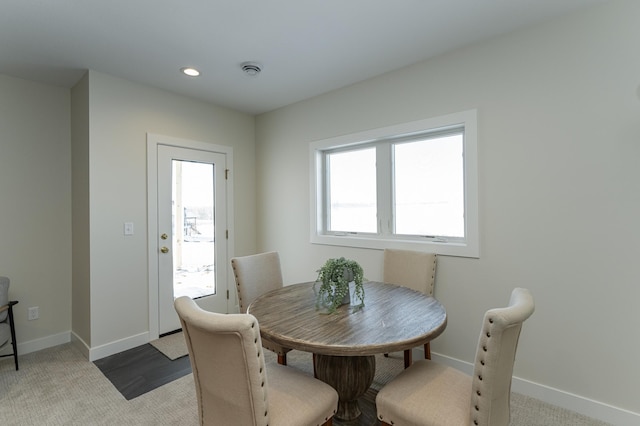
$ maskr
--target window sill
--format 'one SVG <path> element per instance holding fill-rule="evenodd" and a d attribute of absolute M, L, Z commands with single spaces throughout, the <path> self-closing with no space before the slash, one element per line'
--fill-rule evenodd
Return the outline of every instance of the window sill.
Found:
<path fill-rule="evenodd" d="M 426 239 L 415 240 L 413 239 L 391 238 L 372 237 L 352 235 L 327 235 L 311 234 L 311 244 L 339 246 L 381 250 L 388 248 L 411 250 L 435 253 L 440 255 L 475 258 L 479 258 L 479 250 L 478 245 L 470 242 L 461 242 L 441 241 Z"/>

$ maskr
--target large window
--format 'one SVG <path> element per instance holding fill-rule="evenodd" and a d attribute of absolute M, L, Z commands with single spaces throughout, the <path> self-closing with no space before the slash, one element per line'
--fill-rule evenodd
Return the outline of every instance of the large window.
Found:
<path fill-rule="evenodd" d="M 468 111 L 461 113 L 403 124 L 311 143 L 310 152 L 312 177 L 311 200 L 311 239 L 313 243 L 372 248 L 406 248 L 460 256 L 478 257 L 477 182 L 477 154 L 476 111 Z"/>

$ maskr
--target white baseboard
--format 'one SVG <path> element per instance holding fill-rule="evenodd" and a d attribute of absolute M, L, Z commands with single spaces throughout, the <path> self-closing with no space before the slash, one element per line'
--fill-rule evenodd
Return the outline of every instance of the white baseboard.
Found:
<path fill-rule="evenodd" d="M 18 356 L 38 351 L 52 347 L 62 344 L 70 342 L 70 332 L 66 332 L 60 333 L 40 338 L 25 342 L 18 342 L 17 346 Z"/>
<path fill-rule="evenodd" d="M 149 342 L 149 332 L 145 332 L 132 336 L 102 345 L 90 348 L 88 348 L 88 357 L 91 362 L 105 357 L 131 349 Z"/>
<path fill-rule="evenodd" d="M 71 331 L 71 342 L 78 348 L 79 348 L 83 355 L 88 359 L 89 359 L 90 353 L 90 349 L 89 347 L 84 340 L 75 333 Z"/>
<path fill-rule="evenodd" d="M 103 345 L 91 348 L 84 340 L 74 333 L 71 333 L 72 342 L 81 350 L 83 354 L 89 361 L 93 361 L 118 353 L 131 349 L 149 342 L 149 333 L 146 332 L 133 336 Z"/>
<path fill-rule="evenodd" d="M 586 416 L 618 426 L 633 426 L 640 425 L 640 414 L 581 396 L 513 376 L 512 390 L 520 394 L 535 398 L 544 402 L 576 412 Z M 473 364 L 432 352 L 432 359 L 462 371 L 470 375 L 473 374 Z M 424 352 L 420 349 L 414 349 L 414 359 L 424 359 Z"/>
<path fill-rule="evenodd" d="M 640 424 L 640 414 L 568 392 L 560 390 L 520 378 L 514 377 L 512 384 L 512 390 L 521 394 L 529 396 L 557 406 L 559 406 L 584 415 L 593 418 L 618 426 L 634 426 Z"/>
<path fill-rule="evenodd" d="M 149 333 L 146 332 L 133 336 L 96 347 L 90 348 L 81 338 L 71 331 L 60 333 L 25 342 L 19 342 L 17 346 L 19 356 L 49 348 L 62 344 L 72 342 L 80 349 L 88 360 L 92 361 L 124 351 L 144 344 L 149 342 Z"/>

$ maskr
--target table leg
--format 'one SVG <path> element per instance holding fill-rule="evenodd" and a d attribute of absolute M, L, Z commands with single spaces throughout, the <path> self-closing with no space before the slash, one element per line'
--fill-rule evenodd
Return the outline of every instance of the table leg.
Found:
<path fill-rule="evenodd" d="M 342 420 L 353 420 L 360 416 L 361 412 L 358 403 L 358 398 L 365 394 L 373 381 L 375 373 L 375 356 L 335 356 L 315 354 L 315 367 L 317 378 L 330 385 L 336 390 L 339 396 L 338 408 L 335 417 Z"/>

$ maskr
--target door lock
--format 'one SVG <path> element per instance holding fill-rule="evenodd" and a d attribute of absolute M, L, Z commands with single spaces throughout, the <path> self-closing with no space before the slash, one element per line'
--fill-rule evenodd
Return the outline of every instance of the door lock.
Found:
<path fill-rule="evenodd" d="M 160 238 L 163 240 L 166 240 L 168 237 L 169 236 L 165 233 L 163 233 Z"/>
<path fill-rule="evenodd" d="M 159 250 L 163 253 L 167 253 L 169 252 L 169 248 L 165 246 L 164 246 Z"/>

